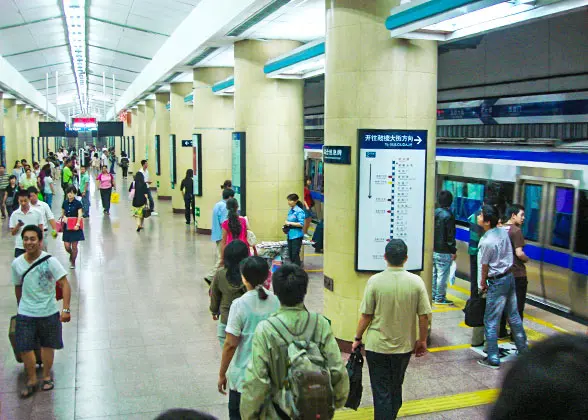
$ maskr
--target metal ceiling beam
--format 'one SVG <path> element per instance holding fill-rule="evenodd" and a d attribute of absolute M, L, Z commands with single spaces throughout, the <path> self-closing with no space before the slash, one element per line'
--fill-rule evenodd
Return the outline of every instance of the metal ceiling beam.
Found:
<path fill-rule="evenodd" d="M 58 48 L 62 47 L 66 47 L 68 46 L 67 42 L 66 44 L 62 44 L 54 46 L 47 47 L 24 51 L 10 54 L 6 54 L 2 56 L 6 58 L 25 54 L 38 52 L 50 49 Z"/>
<path fill-rule="evenodd" d="M 107 51 L 125 55 L 129 56 L 146 60 L 150 60 L 153 58 L 149 57 L 143 56 L 136 54 L 117 50 L 90 44 L 88 42 L 88 47 L 93 48 L 95 48 Z"/>
<path fill-rule="evenodd" d="M 162 36 L 167 37 L 171 36 L 169 34 L 161 33 L 137 27 L 127 25 L 107 20 L 94 17 L 90 17 L 90 20 L 92 20 L 114 26 L 120 27 L 126 29 L 130 29 L 136 31 L 143 32 L 148 34 Z"/>
<path fill-rule="evenodd" d="M 107 67 L 128 72 L 137 74 L 140 73 L 140 72 L 133 70 L 123 68 L 115 66 L 104 64 L 89 61 L 89 64 L 96 65 L 100 66 Z"/>
<path fill-rule="evenodd" d="M 58 63 L 50 64 L 45 65 L 31 68 L 27 69 L 19 70 L 19 72 L 23 72 L 40 69 L 43 68 L 52 67 L 66 64 L 70 64 L 70 63 L 66 61 L 67 62 L 62 62 Z"/>
<path fill-rule="evenodd" d="M 0 27 L 0 30 L 4 30 L 9 29 L 25 26 L 48 21 L 59 19 L 62 17 L 60 16 L 54 16 L 56 17 L 45 18 L 26 22 L 18 24 L 10 25 L 8 25 Z"/>

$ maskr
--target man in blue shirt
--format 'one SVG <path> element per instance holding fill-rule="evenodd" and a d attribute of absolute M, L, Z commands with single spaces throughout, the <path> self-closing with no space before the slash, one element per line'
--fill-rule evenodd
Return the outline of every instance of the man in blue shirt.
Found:
<path fill-rule="evenodd" d="M 212 218 L 211 240 L 216 243 L 216 263 L 204 279 L 209 286 L 220 267 L 221 263 L 221 249 L 222 229 L 221 225 L 228 217 L 228 212 L 226 206 L 227 199 L 234 198 L 235 192 L 231 189 L 224 189 L 222 195 L 222 200 L 216 203 L 213 209 Z"/>

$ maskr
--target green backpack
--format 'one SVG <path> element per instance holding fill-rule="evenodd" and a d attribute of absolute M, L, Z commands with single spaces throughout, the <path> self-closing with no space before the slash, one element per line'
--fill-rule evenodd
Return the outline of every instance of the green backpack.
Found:
<path fill-rule="evenodd" d="M 320 315 L 313 313 L 309 313 L 307 324 L 299 335 L 292 333 L 277 315 L 267 319 L 287 346 L 287 355 L 286 376 L 283 381 L 278 397 L 278 402 L 274 402 L 274 406 L 279 416 L 284 419 L 307 420 L 325 420 L 333 418 L 335 411 L 335 401 L 330 372 L 327 362 L 315 341 L 315 337 Z"/>

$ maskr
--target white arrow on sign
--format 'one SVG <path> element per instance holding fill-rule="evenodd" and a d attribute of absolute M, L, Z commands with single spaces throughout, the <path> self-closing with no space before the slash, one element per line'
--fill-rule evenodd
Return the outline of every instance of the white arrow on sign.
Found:
<path fill-rule="evenodd" d="M 420 136 L 416 136 L 418 137 L 414 139 L 415 143 L 416 141 L 418 145 L 419 144 L 422 142 L 422 138 L 421 140 Z"/>

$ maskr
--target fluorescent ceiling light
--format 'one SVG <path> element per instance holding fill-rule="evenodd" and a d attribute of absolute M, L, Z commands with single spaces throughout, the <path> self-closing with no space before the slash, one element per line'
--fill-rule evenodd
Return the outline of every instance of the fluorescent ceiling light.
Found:
<path fill-rule="evenodd" d="M 448 5 L 442 0 L 413 0 L 413 2 L 401 5 L 391 10 L 391 15 L 387 21 L 387 26 L 390 30 L 392 37 L 396 38 L 437 40 L 443 42 L 450 42 L 513 26 L 546 17 L 561 14 L 580 8 L 588 6 L 588 0 L 485 0 L 462 2 L 454 1 L 465 5 L 460 7 L 450 8 L 441 13 L 435 14 L 425 9 L 431 5 L 439 7 Z"/>
<path fill-rule="evenodd" d="M 496 19 L 526 11 L 534 8 L 534 0 L 521 1 L 513 0 L 501 3 L 469 13 L 423 28 L 422 30 L 447 32 L 451 32 L 476 25 Z"/>
<path fill-rule="evenodd" d="M 82 108 L 82 112 L 88 112 L 88 95 L 86 70 L 87 66 L 86 49 L 85 24 L 85 0 L 63 0 L 63 4 L 67 27 L 70 50 L 73 61 L 73 69 L 79 94 L 79 99 Z"/>

